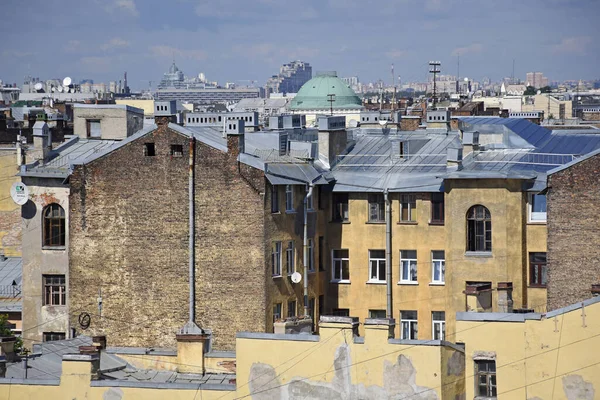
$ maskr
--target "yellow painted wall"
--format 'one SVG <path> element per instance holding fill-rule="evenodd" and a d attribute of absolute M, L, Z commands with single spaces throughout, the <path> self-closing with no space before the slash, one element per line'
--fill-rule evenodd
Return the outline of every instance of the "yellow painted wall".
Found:
<path fill-rule="evenodd" d="M 21 181 L 20 177 L 15 176 L 19 170 L 17 165 L 16 150 L 12 149 L 9 150 L 0 150 L 0 252 L 3 251 L 6 256 L 17 257 L 21 256 L 21 207 L 16 204 L 10 196 L 10 189 L 13 183 Z"/>
<path fill-rule="evenodd" d="M 147 118 L 153 117 L 154 113 L 154 100 L 129 99 L 118 99 L 114 101 L 117 104 L 121 104 L 142 109 L 144 112 L 144 117 Z"/>
<path fill-rule="evenodd" d="M 498 393 L 498 399 L 592 399 L 597 398 L 600 387 L 600 362 L 596 350 L 600 345 L 600 303 L 596 303 L 553 317 L 521 322 L 481 322 L 457 321 L 457 340 L 466 343 L 466 380 L 467 398 L 473 398 L 475 386 L 473 356 L 478 352 L 496 353 L 496 362 Z"/>

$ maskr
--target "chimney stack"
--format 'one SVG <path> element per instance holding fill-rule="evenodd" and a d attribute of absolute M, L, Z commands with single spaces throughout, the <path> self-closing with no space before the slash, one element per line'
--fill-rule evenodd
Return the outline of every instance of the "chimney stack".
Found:
<path fill-rule="evenodd" d="M 337 157 L 343 153 L 346 150 L 347 142 L 346 121 L 345 116 L 322 116 L 318 118 L 318 141 L 319 161 L 327 168 L 331 168 L 337 161 Z"/>
<path fill-rule="evenodd" d="M 52 148 L 52 143 L 50 130 L 46 122 L 42 121 L 39 121 L 34 124 L 33 129 L 33 146 L 36 153 L 38 159 L 45 160 L 47 159 L 48 155 Z"/>

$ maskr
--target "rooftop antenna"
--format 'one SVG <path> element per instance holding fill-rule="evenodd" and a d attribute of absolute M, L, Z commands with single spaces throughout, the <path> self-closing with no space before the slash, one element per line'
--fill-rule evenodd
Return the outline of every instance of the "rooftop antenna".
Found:
<path fill-rule="evenodd" d="M 460 97 L 461 90 L 460 77 L 460 54 L 458 51 L 457 56 L 457 80 L 456 78 L 457 86 L 457 91 Z"/>
<path fill-rule="evenodd" d="M 394 65 L 392 62 L 391 67 L 392 83 L 394 91 L 393 94 L 392 105 L 391 109 L 393 114 L 395 108 L 396 98 L 396 88 L 394 70 Z"/>
<path fill-rule="evenodd" d="M 335 94 L 327 94 L 328 98 L 328 100 L 326 101 L 330 102 L 330 115 L 333 116 L 333 103 L 335 100 Z"/>
<path fill-rule="evenodd" d="M 514 79 L 515 73 L 515 59 L 513 59 L 512 67 L 511 84 L 515 84 L 515 77 Z"/>
<path fill-rule="evenodd" d="M 433 108 L 435 109 L 437 102 L 437 94 L 436 79 L 436 75 L 442 71 L 437 67 L 441 67 L 441 63 L 438 61 L 430 61 L 429 64 L 430 68 L 429 73 L 433 74 Z"/>

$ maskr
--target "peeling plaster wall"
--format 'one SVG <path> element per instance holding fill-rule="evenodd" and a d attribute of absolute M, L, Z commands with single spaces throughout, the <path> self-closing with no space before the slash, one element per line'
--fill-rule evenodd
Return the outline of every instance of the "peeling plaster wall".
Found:
<path fill-rule="evenodd" d="M 297 399 L 381 399 L 389 398 L 434 399 L 454 399 L 464 395 L 464 355 L 454 348 L 438 345 L 412 345 L 390 344 L 387 339 L 387 330 L 382 329 L 379 333 L 367 328 L 364 343 L 354 343 L 351 332 L 333 324 L 325 325 L 321 324 L 319 341 L 274 339 L 237 338 L 237 396 L 248 396 L 254 400 Z M 449 390 L 442 391 L 444 380 L 448 372 L 456 383 Z M 445 367 L 442 360 L 446 357 Z"/>
<path fill-rule="evenodd" d="M 600 347 L 600 301 L 564 313 L 539 320 L 529 320 L 518 322 L 487 321 L 483 322 L 457 321 L 457 340 L 466 343 L 466 398 L 473 398 L 475 385 L 474 379 L 475 371 L 474 358 L 480 357 L 495 358 L 497 374 L 498 396 L 504 399 L 592 399 L 600 386 L 600 364 L 596 349 Z"/>

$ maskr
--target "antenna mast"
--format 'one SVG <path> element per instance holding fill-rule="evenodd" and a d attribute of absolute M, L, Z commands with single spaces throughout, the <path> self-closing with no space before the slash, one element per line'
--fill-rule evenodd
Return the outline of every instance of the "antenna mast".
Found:
<path fill-rule="evenodd" d="M 429 64 L 430 68 L 429 73 L 433 74 L 433 108 L 435 108 L 437 103 L 437 94 L 436 79 L 436 75 L 442 71 L 438 69 L 441 65 L 442 64 L 438 61 L 430 61 Z"/>
<path fill-rule="evenodd" d="M 515 59 L 513 59 L 512 69 L 511 82 L 513 84 L 515 84 L 515 77 L 514 79 L 515 73 Z"/>
<path fill-rule="evenodd" d="M 333 115 L 333 103 L 335 100 L 335 94 L 327 94 L 328 98 L 328 100 L 326 101 L 330 102 L 330 115 Z"/>
<path fill-rule="evenodd" d="M 394 91 L 393 94 L 392 106 L 391 108 L 392 114 L 395 109 L 396 101 L 396 88 L 394 70 L 394 65 L 392 62 L 391 67 L 392 83 Z"/>

